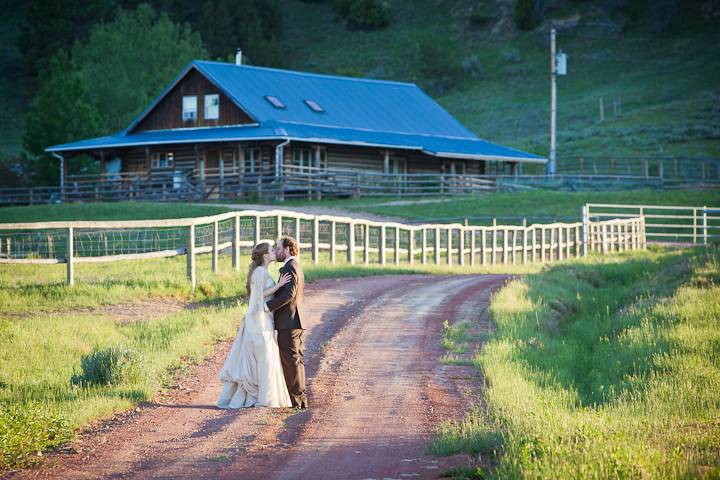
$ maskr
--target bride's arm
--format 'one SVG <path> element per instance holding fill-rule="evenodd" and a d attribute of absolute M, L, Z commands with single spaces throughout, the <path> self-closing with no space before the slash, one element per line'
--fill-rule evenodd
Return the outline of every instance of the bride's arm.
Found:
<path fill-rule="evenodd" d="M 273 294 L 280 288 L 284 285 L 288 283 L 290 279 L 290 275 L 285 272 L 279 279 L 276 285 L 270 287 L 263 290 L 263 297 L 269 296 Z"/>

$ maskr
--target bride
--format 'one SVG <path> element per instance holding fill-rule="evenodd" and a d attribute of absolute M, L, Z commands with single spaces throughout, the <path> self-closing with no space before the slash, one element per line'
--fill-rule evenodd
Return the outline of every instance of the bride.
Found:
<path fill-rule="evenodd" d="M 248 308 L 243 322 L 220 372 L 220 378 L 224 386 L 216 405 L 221 408 L 239 408 L 255 406 L 280 407 L 291 407 L 291 402 L 282 369 L 277 341 L 273 323 L 273 314 L 265 311 L 264 304 L 280 287 L 289 281 L 289 275 L 282 275 L 276 284 L 269 273 L 267 267 L 270 262 L 276 260 L 274 252 L 268 243 L 263 242 L 255 246 L 252 252 L 247 284 L 249 295 Z"/>

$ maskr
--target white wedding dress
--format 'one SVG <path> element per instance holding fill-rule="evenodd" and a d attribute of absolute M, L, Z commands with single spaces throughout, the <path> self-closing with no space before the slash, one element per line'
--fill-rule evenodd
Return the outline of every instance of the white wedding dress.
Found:
<path fill-rule="evenodd" d="M 284 377 L 279 354 L 279 349 L 273 323 L 273 314 L 264 310 L 264 303 L 267 299 L 262 296 L 263 290 L 276 285 L 266 268 L 259 266 L 254 271 L 251 278 L 251 292 L 246 315 L 220 372 L 220 380 L 224 385 L 216 406 L 222 408 L 239 408 L 256 406 L 279 407 L 291 407 L 291 402 Z"/>

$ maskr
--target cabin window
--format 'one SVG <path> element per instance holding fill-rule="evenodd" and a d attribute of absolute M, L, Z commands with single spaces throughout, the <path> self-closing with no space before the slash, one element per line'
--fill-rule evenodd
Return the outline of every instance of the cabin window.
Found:
<path fill-rule="evenodd" d="M 323 113 L 325 111 L 324 110 L 318 103 L 313 100 L 309 99 L 305 99 L 304 101 L 307 106 L 312 110 L 315 112 L 319 113 Z"/>
<path fill-rule="evenodd" d="M 243 169 L 245 174 L 252 174 L 256 173 L 259 169 L 261 162 L 261 148 L 249 148 L 243 150 L 244 154 L 243 165 Z"/>
<path fill-rule="evenodd" d="M 197 118 L 197 96 L 183 96 L 182 113 L 182 121 L 195 121 Z"/>
<path fill-rule="evenodd" d="M 281 100 L 274 96 L 270 95 L 266 95 L 264 98 L 273 106 L 276 108 L 281 109 L 285 109 L 286 107 L 284 103 Z"/>
<path fill-rule="evenodd" d="M 174 164 L 174 153 L 170 152 L 164 153 L 159 152 L 155 152 L 151 154 L 151 165 L 153 169 L 168 168 L 172 168 Z"/>
<path fill-rule="evenodd" d="M 209 94 L 205 96 L 205 112 L 204 112 L 206 120 L 217 120 L 219 117 L 219 94 Z"/>
<path fill-rule="evenodd" d="M 292 164 L 298 167 L 298 172 L 310 172 L 317 168 L 315 154 L 316 150 L 308 148 L 295 148 L 293 151 Z M 319 151 L 320 159 L 320 163 L 319 168 L 322 169 L 326 168 L 326 151 L 322 147 Z"/>

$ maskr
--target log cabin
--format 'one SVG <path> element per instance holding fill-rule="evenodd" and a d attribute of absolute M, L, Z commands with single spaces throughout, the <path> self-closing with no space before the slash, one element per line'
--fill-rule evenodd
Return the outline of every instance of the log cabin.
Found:
<path fill-rule="evenodd" d="M 98 159 L 100 172 L 105 178 L 131 174 L 151 176 L 160 175 L 204 180 L 210 176 L 271 179 L 280 180 L 288 170 L 313 175 L 332 170 L 352 170 L 402 175 L 417 173 L 480 174 L 515 174 L 521 164 L 547 162 L 542 157 L 480 139 L 413 83 L 345 77 L 243 65 L 240 61 L 229 63 L 194 60 L 124 130 L 113 135 L 47 147 L 63 164 L 81 153 Z"/>

